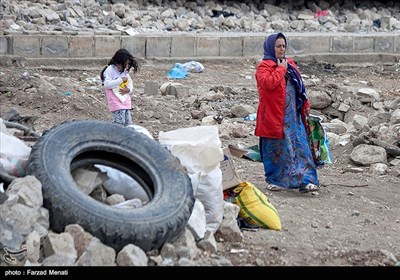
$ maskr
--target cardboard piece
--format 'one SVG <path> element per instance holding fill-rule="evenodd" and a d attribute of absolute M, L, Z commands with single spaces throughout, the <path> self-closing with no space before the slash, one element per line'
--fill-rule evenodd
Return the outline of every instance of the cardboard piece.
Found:
<path fill-rule="evenodd" d="M 228 146 L 232 155 L 240 158 L 243 157 L 249 159 L 253 161 L 257 161 L 262 162 L 259 150 L 259 146 L 257 145 L 255 145 L 248 147 L 243 148 L 235 146 L 236 145 L 229 144 Z"/>
<path fill-rule="evenodd" d="M 113 92 L 118 98 L 121 102 L 122 103 L 124 103 L 127 97 L 127 95 L 125 94 L 123 95 L 119 93 L 120 86 L 116 87 L 112 89 Z"/>
<path fill-rule="evenodd" d="M 231 154 L 236 157 L 240 158 L 246 154 L 248 153 L 248 151 L 244 149 L 238 147 L 232 144 L 229 144 L 228 147 L 230 151 Z"/>
<path fill-rule="evenodd" d="M 123 95 L 119 93 L 120 88 L 124 88 L 127 87 L 128 84 L 132 84 L 133 83 L 130 77 L 129 75 L 127 81 L 122 83 L 118 86 L 112 89 L 113 92 L 118 98 L 121 102 L 122 103 L 124 103 L 125 102 L 127 97 L 129 94 L 129 93 Z"/>
<path fill-rule="evenodd" d="M 236 186 L 243 182 L 242 181 L 237 174 L 234 166 L 231 153 L 229 147 L 223 149 L 224 159 L 224 160 L 220 162 L 220 168 L 222 172 L 222 182 L 223 190 L 225 190 Z"/>

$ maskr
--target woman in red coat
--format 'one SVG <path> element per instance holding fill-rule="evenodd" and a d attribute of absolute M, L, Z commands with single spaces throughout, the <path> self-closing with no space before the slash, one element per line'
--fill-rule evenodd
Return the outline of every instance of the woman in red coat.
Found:
<path fill-rule="evenodd" d="M 285 56 L 287 44 L 286 37 L 281 32 L 268 36 L 264 43 L 264 57 L 257 67 L 255 74 L 259 96 L 259 103 L 257 113 L 255 135 L 260 138 L 259 143 L 260 154 L 264 167 L 266 180 L 269 184 L 267 188 L 271 190 L 290 189 L 298 189 L 302 192 L 312 192 L 318 190 L 319 183 L 316 168 L 308 141 L 306 129 L 306 119 L 310 110 L 310 105 L 300 73 L 293 60 Z"/>

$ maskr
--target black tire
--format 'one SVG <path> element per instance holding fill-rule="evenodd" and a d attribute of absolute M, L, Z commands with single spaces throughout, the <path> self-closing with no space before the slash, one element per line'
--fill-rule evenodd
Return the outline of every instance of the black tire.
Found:
<path fill-rule="evenodd" d="M 44 133 L 32 148 L 31 154 L 27 164 L 27 174 L 35 176 L 42 184 L 44 201 L 43 206 L 49 210 L 51 229 L 56 232 L 62 232 L 67 224 L 78 224 L 98 238 L 105 244 L 114 248 L 117 252 L 128 244 L 134 244 L 140 247 L 145 251 L 160 249 L 165 242 L 174 242 L 186 225 L 194 206 L 194 197 L 190 179 L 180 161 L 157 142 L 137 131 L 112 123 L 100 121 L 86 120 L 82 121 L 68 121 L 52 128 Z M 81 191 L 71 175 L 72 171 L 78 168 L 84 168 L 94 163 L 103 164 L 121 170 L 135 179 L 143 188 L 149 196 L 150 201 L 141 207 L 130 209 L 120 209 L 104 204 L 85 194 Z"/>

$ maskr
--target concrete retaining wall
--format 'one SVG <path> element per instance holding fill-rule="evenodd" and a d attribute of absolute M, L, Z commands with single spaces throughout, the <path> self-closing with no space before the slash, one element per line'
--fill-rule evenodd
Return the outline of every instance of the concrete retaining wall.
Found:
<path fill-rule="evenodd" d="M 161 58 L 178 59 L 237 58 L 261 57 L 263 53 L 263 42 L 268 34 L 240 33 L 213 33 L 209 34 L 141 34 L 133 36 L 84 34 L 73 35 L 55 34 L 16 34 L 0 35 L 0 55 L 14 55 L 36 60 L 45 59 L 88 59 L 93 58 L 100 59 L 105 58 L 109 59 L 117 49 L 123 47 L 129 50 L 134 56 L 145 59 Z M 321 57 L 330 58 L 336 62 L 339 56 L 345 61 L 352 61 L 369 60 L 373 57 L 386 57 L 397 60 L 400 56 L 400 33 L 375 33 L 363 34 L 341 33 L 285 33 L 288 40 L 287 56 L 296 57 Z"/>

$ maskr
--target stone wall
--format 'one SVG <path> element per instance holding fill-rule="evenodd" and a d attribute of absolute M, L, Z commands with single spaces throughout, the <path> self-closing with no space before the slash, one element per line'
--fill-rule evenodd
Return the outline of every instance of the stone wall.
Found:
<path fill-rule="evenodd" d="M 0 55 L 9 55 L 22 56 L 28 59 L 47 59 L 68 58 L 72 59 L 109 58 L 118 48 L 127 48 L 134 56 L 145 59 L 161 58 L 178 59 L 236 58 L 261 57 L 263 53 L 263 42 L 268 34 L 250 34 L 214 33 L 212 34 L 142 34 L 134 36 L 114 35 L 57 35 L 51 34 L 29 35 L 17 34 L 0 36 Z M 372 55 L 379 57 L 384 56 L 396 59 L 400 58 L 400 34 L 395 33 L 375 33 L 363 34 L 335 33 L 331 34 L 311 33 L 285 33 L 288 39 L 287 55 L 301 57 L 330 57 L 335 61 L 339 55 L 345 61 L 369 61 Z"/>

